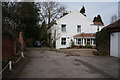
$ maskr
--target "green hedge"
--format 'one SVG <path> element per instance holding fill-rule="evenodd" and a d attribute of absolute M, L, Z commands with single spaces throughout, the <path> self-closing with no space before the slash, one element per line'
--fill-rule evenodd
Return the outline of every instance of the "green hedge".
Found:
<path fill-rule="evenodd" d="M 110 39 L 110 30 L 106 29 L 102 29 L 101 31 L 96 33 L 96 47 L 99 53 L 99 55 L 109 55 L 109 51 Z"/>

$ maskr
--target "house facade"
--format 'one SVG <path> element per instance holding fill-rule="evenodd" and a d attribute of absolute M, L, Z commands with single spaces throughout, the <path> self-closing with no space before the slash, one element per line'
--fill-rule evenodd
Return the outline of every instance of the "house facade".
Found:
<path fill-rule="evenodd" d="M 71 46 L 71 42 L 74 42 L 75 45 L 95 45 L 95 33 L 96 33 L 98 29 L 97 25 L 92 25 L 95 24 L 91 21 L 90 21 L 83 15 L 78 11 L 74 11 L 72 12 L 71 12 L 61 18 L 56 21 L 56 25 L 52 26 L 51 29 L 51 39 L 56 42 L 56 49 L 65 48 L 70 47 Z M 101 28 L 103 27 L 99 26 L 99 30 L 101 30 Z"/>
<path fill-rule="evenodd" d="M 74 36 L 74 39 L 75 43 L 74 41 L 75 45 L 79 46 L 80 45 L 84 46 L 87 45 L 91 45 L 95 46 L 95 33 L 82 33 Z"/>

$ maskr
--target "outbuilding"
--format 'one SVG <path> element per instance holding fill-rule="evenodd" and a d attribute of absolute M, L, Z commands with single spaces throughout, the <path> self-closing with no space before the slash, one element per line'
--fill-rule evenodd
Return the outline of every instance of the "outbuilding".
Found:
<path fill-rule="evenodd" d="M 105 53 L 111 56 L 118 57 L 120 57 L 120 19 L 115 22 L 105 27 L 98 33 L 97 33 L 96 37 L 97 43 L 97 47 L 99 51 L 99 53 L 103 55 Z"/>

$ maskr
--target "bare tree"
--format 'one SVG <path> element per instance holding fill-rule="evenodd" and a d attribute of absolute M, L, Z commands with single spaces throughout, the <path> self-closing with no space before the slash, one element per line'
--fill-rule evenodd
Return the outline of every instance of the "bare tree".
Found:
<path fill-rule="evenodd" d="M 46 25 L 49 32 L 48 31 L 49 36 L 48 39 L 49 37 L 48 42 L 50 45 L 52 41 L 51 42 L 52 38 L 51 40 L 51 32 L 52 32 L 50 28 L 55 24 L 56 24 L 56 20 L 62 16 L 65 11 L 65 7 L 60 4 L 61 3 L 55 2 L 38 2 L 40 3 L 36 3 L 36 4 L 39 9 L 40 18 L 41 20 L 40 19 L 41 22 L 45 21 L 47 25 Z M 53 34 L 56 35 L 56 32 Z"/>
<path fill-rule="evenodd" d="M 56 19 L 60 18 L 60 17 L 65 11 L 65 7 L 60 4 L 61 3 L 55 2 L 38 2 L 40 3 L 36 3 L 39 8 L 39 12 L 41 21 L 46 21 L 47 27 L 49 28 L 55 24 Z"/>
<path fill-rule="evenodd" d="M 56 40 L 60 39 L 60 31 L 59 33 L 60 28 L 55 25 L 52 27 L 52 28 L 51 40 L 53 40 L 50 42 L 54 45 L 51 46 L 55 48 L 55 46 Z"/>

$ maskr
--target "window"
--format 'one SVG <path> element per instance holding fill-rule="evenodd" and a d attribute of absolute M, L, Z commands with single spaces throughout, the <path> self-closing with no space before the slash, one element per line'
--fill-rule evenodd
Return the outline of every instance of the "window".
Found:
<path fill-rule="evenodd" d="M 87 45 L 90 45 L 90 39 L 87 39 Z"/>
<path fill-rule="evenodd" d="M 66 32 L 66 25 L 64 24 L 62 24 L 61 27 L 62 32 Z"/>
<path fill-rule="evenodd" d="M 82 45 L 82 39 L 76 39 L 76 44 L 81 45 Z"/>
<path fill-rule="evenodd" d="M 66 45 L 66 38 L 61 38 L 61 45 Z"/>
<path fill-rule="evenodd" d="M 77 32 L 81 32 L 81 25 L 77 25 Z"/>
<path fill-rule="evenodd" d="M 93 39 L 93 43 L 95 46 L 96 42 L 95 39 Z"/>

